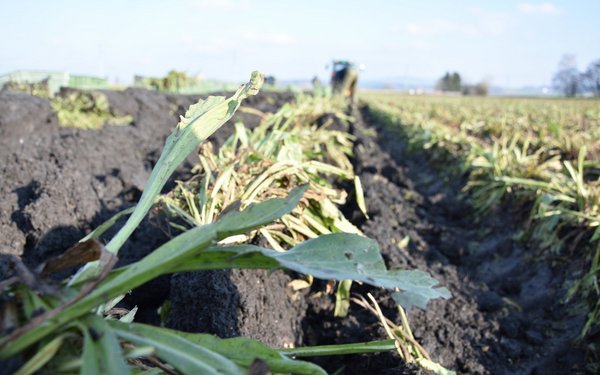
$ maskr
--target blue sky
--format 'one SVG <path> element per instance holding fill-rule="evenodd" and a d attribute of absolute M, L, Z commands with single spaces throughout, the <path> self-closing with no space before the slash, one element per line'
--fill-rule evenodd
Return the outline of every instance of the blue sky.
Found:
<path fill-rule="evenodd" d="M 75 73 L 107 76 L 113 81 L 130 82 L 134 74 L 161 76 L 172 68 L 217 79 L 244 80 L 255 68 L 281 79 L 309 79 L 315 75 L 326 77 L 325 65 L 333 58 L 346 58 L 367 65 L 362 79 L 374 80 L 405 76 L 435 80 L 447 70 L 458 71 L 471 82 L 487 79 L 496 85 L 506 86 L 541 85 L 548 84 L 563 53 L 574 54 L 581 69 L 600 56 L 600 1 L 440 1 L 373 1 L 202 0 L 146 1 L 39 1 L 4 1 L 0 9 L 0 74 L 18 69 L 63 70 Z"/>

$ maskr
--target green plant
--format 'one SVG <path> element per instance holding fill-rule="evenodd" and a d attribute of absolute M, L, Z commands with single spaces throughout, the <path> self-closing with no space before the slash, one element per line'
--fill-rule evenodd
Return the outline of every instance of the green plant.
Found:
<path fill-rule="evenodd" d="M 328 179 L 346 180 L 355 183 L 356 199 L 366 216 L 366 209 L 359 179 L 354 174 L 352 165 L 348 157 L 352 152 L 353 136 L 343 131 L 330 129 L 334 119 L 345 122 L 346 118 L 341 111 L 341 101 L 329 98 L 300 95 L 295 103 L 285 105 L 275 114 L 254 113 L 262 118 L 260 125 L 252 131 L 246 129 L 242 123 L 236 123 L 233 135 L 215 152 L 210 144 L 203 145 L 200 152 L 200 163 L 193 169 L 197 174 L 187 181 L 179 182 L 176 189 L 159 198 L 166 213 L 179 219 L 171 225 L 183 230 L 181 223 L 185 226 L 198 226 L 213 222 L 230 203 L 239 201 L 242 208 L 253 202 L 284 196 L 292 187 L 307 183 L 309 187 L 302 202 L 290 213 L 273 224 L 260 229 L 259 234 L 276 250 L 283 251 L 307 239 L 326 234 L 343 232 L 361 234 L 360 230 L 347 220 L 337 206 L 346 202 L 346 191 L 334 187 Z M 349 305 L 348 295 L 351 283 L 339 283 L 335 316 L 345 316 Z M 311 283 L 310 278 L 292 281 L 295 289 L 310 287 Z M 314 122 L 327 114 L 338 114 L 319 126 Z M 249 240 L 245 236 L 234 240 L 245 242 Z"/>
<path fill-rule="evenodd" d="M 25 92 L 33 96 L 48 99 L 53 110 L 56 115 L 61 126 L 70 127 L 75 127 L 85 129 L 99 129 L 107 123 L 113 125 L 125 125 L 131 123 L 134 118 L 130 115 L 121 116 L 115 113 L 111 109 L 107 98 L 103 93 L 95 91 L 88 91 L 72 89 L 67 89 L 56 95 L 51 94 L 47 79 L 36 83 L 23 83 L 9 82 L 1 88 L 7 90 Z"/>
<path fill-rule="evenodd" d="M 306 185 L 297 186 L 285 197 L 250 204 L 240 212 L 234 207 L 224 211 L 215 221 L 191 229 L 173 238 L 139 261 L 127 266 L 115 269 L 118 251 L 149 210 L 159 192 L 179 163 L 198 145 L 230 118 L 245 98 L 257 93 L 262 83 L 262 75 L 256 71 L 248 84 L 241 87 L 231 98 L 211 97 L 192 106 L 168 138 L 160 158 L 135 209 L 122 212 L 102 225 L 56 260 L 49 261 L 39 274 L 31 271 L 26 279 L 12 278 L 2 283 L 3 313 L 12 327 L 12 332 L 0 338 L 0 357 L 7 358 L 22 355 L 26 362 L 18 373 L 30 374 L 43 367 L 54 373 L 112 374 L 141 373 L 173 373 L 241 374 L 246 372 L 256 361 L 263 362 L 273 371 L 303 374 L 320 374 L 325 372 L 314 364 L 292 359 L 286 350 L 273 350 L 257 342 L 242 338 L 223 340 L 209 335 L 184 333 L 132 322 L 136 311 L 120 314 L 112 309 L 128 291 L 160 275 L 193 270 L 243 268 L 288 269 L 322 278 L 342 280 L 353 279 L 377 286 L 401 290 L 409 302 L 421 305 L 431 298 L 449 297 L 446 288 L 435 288 L 437 281 L 421 271 L 387 270 L 375 241 L 353 234 L 335 233 L 306 241 L 285 252 L 249 245 L 226 245 L 221 241 L 257 229 L 291 212 L 298 203 L 307 189 Z M 45 285 L 42 274 L 58 268 L 60 264 L 84 263 L 94 258 L 58 290 L 39 287 Z M 95 238 L 115 223 L 117 217 L 131 214 L 128 221 L 104 248 Z M 372 351 L 374 344 L 360 346 L 325 348 L 324 353 L 341 353 L 359 350 Z M 386 350 L 389 346 L 375 345 L 378 350 Z"/>
<path fill-rule="evenodd" d="M 133 119 L 131 115 L 121 116 L 114 113 L 111 110 L 106 96 L 100 92 L 91 91 L 69 90 L 64 94 L 58 95 L 50 99 L 51 106 L 57 116 L 61 126 L 88 129 L 97 129 L 102 127 L 105 123 L 109 123 L 113 125 L 123 125 L 131 123 Z"/>
<path fill-rule="evenodd" d="M 27 93 L 33 96 L 44 98 L 51 98 L 52 96 L 48 83 L 48 79 L 39 82 L 33 83 L 21 83 L 10 81 L 4 84 L 0 89 L 5 90 L 23 92 Z"/>

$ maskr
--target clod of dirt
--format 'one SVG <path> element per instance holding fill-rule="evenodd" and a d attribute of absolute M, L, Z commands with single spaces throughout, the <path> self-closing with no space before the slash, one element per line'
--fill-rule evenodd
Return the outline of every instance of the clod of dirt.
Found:
<path fill-rule="evenodd" d="M 263 270 L 233 270 L 231 271 L 202 271 L 179 274 L 172 277 L 170 300 L 173 305 L 166 326 L 185 331 L 213 333 L 221 337 L 247 336 L 260 339 L 264 343 L 273 347 L 293 347 L 302 342 L 303 335 L 300 324 L 306 309 L 306 304 L 303 298 L 291 299 L 285 286 L 292 280 L 282 270 L 271 273 Z"/>

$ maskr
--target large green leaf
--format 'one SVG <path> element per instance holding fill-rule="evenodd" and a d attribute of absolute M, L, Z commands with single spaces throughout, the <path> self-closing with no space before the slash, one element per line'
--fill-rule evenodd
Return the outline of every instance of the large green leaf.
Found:
<path fill-rule="evenodd" d="M 134 342 L 139 345 L 161 346 L 176 341 L 182 347 L 193 350 L 204 349 L 198 353 L 204 355 L 206 350 L 214 355 L 220 355 L 236 364 L 241 368 L 247 370 L 257 358 L 265 362 L 272 372 L 312 375 L 326 374 L 321 368 L 311 363 L 294 360 L 257 341 L 242 337 L 227 339 L 222 339 L 208 334 L 188 333 L 134 323 L 129 325 L 117 322 L 109 322 L 116 331 L 117 335 L 129 341 Z M 173 356 L 167 358 L 157 349 L 156 355 L 182 371 L 172 360 Z M 157 344 L 152 340 L 160 340 Z M 182 345 L 185 340 L 188 344 Z"/>
<path fill-rule="evenodd" d="M 418 270 L 387 270 L 377 243 L 369 238 L 353 234 L 338 233 L 321 236 L 304 242 L 285 252 L 280 252 L 252 245 L 214 246 L 179 265 L 177 272 L 201 269 L 234 268 L 285 268 L 324 279 L 346 280 L 351 279 L 390 289 L 400 288 L 400 295 L 408 295 L 408 301 L 423 308 L 431 298 L 449 298 L 451 293 L 445 288 L 433 288 L 439 283 L 426 273 Z"/>

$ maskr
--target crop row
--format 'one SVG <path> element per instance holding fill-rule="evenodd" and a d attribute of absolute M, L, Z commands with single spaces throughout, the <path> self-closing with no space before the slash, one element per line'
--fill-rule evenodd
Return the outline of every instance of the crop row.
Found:
<path fill-rule="evenodd" d="M 571 290 L 570 295 L 578 291 L 591 305 L 588 322 L 584 329 L 584 334 L 600 320 L 600 106 L 597 100 L 438 97 L 412 97 L 395 94 L 366 93 L 362 95 L 372 116 L 382 123 L 400 128 L 410 147 L 414 149 L 436 150 L 433 154 L 437 163 L 446 167 L 453 165 L 469 176 L 465 190 L 469 192 L 474 208 L 481 214 L 510 201 L 512 205 L 528 213 L 524 237 L 534 240 L 538 246 L 552 252 L 567 251 L 574 256 L 583 256 L 591 267 Z"/>

